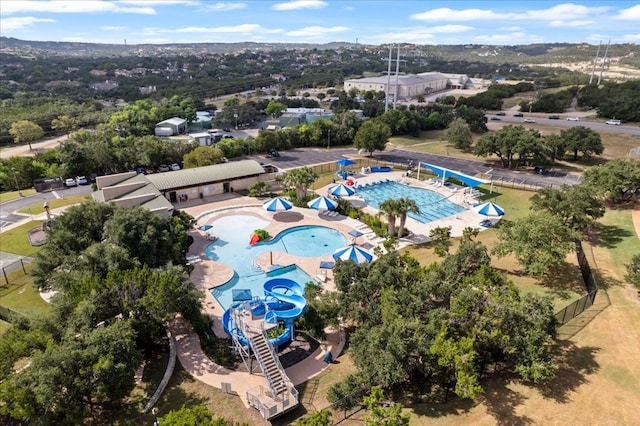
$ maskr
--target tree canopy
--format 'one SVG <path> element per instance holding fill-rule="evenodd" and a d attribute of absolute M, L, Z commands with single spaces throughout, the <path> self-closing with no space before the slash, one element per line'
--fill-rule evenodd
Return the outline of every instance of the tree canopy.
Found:
<path fill-rule="evenodd" d="M 391 137 L 391 130 L 388 125 L 371 120 L 363 123 L 358 130 L 354 138 L 354 147 L 365 151 L 372 155 L 374 151 L 378 150 L 383 151 L 389 138 Z"/>
<path fill-rule="evenodd" d="M 28 143 L 30 151 L 32 148 L 31 143 L 40 140 L 44 136 L 44 132 L 42 128 L 37 124 L 31 121 L 27 120 L 20 120 L 13 123 L 12 124 L 8 132 L 14 137 L 14 142 L 19 144 L 22 143 Z"/>
<path fill-rule="evenodd" d="M 637 200 L 640 195 L 640 161 L 636 159 L 615 159 L 601 166 L 588 168 L 584 173 L 584 184 L 605 201 L 617 204 Z"/>

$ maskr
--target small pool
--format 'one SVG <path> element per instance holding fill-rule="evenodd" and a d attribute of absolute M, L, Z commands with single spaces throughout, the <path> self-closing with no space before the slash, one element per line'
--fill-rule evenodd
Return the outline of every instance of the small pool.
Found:
<path fill-rule="evenodd" d="M 280 233 L 271 240 L 250 246 L 249 241 L 254 230 L 265 228 L 270 222 L 261 218 L 249 215 L 224 216 L 212 223 L 208 231 L 216 234 L 219 238 L 205 249 L 205 254 L 211 259 L 229 266 L 235 271 L 232 279 L 223 285 L 211 291 L 214 296 L 225 309 L 231 304 L 231 289 L 251 288 L 254 296 L 263 296 L 262 284 L 269 278 L 256 263 L 256 259 L 260 254 L 271 251 L 279 251 L 302 257 L 317 257 L 331 254 L 336 250 L 347 245 L 348 241 L 340 232 L 330 227 L 311 225 L 294 227 Z M 303 274 L 293 278 L 286 276 L 301 284 L 314 279 L 295 266 Z M 282 272 L 289 272 L 295 275 L 299 272 L 287 271 Z M 278 273 L 274 271 L 269 274 Z"/>
<path fill-rule="evenodd" d="M 233 303 L 232 290 L 237 289 L 249 289 L 254 297 L 264 297 L 264 283 L 270 279 L 276 277 L 287 278 L 292 280 L 304 287 L 309 281 L 317 281 L 296 265 L 289 265 L 269 272 L 240 279 L 237 274 L 228 282 L 223 285 L 210 290 L 211 294 L 215 297 L 224 310 L 228 309 Z"/>
<path fill-rule="evenodd" d="M 408 213 L 409 217 L 422 223 L 426 223 L 463 212 L 465 208 L 451 202 L 441 195 L 435 192 L 424 189 L 401 184 L 391 181 L 385 181 L 374 185 L 362 186 L 358 187 L 358 193 L 366 202 L 370 206 L 379 210 L 379 205 L 387 199 L 410 198 L 415 201 L 420 210 L 420 214 Z"/>

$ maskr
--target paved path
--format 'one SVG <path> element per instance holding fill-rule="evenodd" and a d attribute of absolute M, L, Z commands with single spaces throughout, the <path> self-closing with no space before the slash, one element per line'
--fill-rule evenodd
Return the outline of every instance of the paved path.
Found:
<path fill-rule="evenodd" d="M 632 218 L 636 234 L 640 240 L 640 207 L 636 207 L 632 212 Z"/>

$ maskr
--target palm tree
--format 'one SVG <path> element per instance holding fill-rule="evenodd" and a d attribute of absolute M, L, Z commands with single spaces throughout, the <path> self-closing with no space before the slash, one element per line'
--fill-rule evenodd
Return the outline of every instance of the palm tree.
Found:
<path fill-rule="evenodd" d="M 395 233 L 395 226 L 396 216 L 398 215 L 399 207 L 399 200 L 393 199 L 388 199 L 379 204 L 379 209 L 380 213 L 385 215 L 388 223 L 388 237 L 390 238 L 394 237 Z"/>
<path fill-rule="evenodd" d="M 307 194 L 307 190 L 310 185 L 318 179 L 318 176 L 313 169 L 306 167 L 297 169 L 293 169 L 285 173 L 279 179 L 286 188 L 296 188 L 296 195 L 298 199 L 304 199 Z"/>
<path fill-rule="evenodd" d="M 412 213 L 419 214 L 420 210 L 415 201 L 416 200 L 406 197 L 398 200 L 397 213 L 400 217 L 400 221 L 398 233 L 398 237 L 402 237 L 404 230 L 406 219 L 408 213 Z"/>

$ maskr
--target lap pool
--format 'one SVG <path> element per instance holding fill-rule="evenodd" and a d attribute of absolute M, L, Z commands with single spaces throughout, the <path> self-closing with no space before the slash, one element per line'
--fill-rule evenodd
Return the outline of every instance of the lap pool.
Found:
<path fill-rule="evenodd" d="M 328 227 L 311 225 L 294 227 L 281 232 L 270 241 L 257 243 L 253 246 L 248 245 L 251 235 L 255 229 L 265 228 L 270 222 L 261 218 L 249 215 L 235 215 L 223 217 L 210 224 L 209 232 L 215 233 L 218 237 L 217 241 L 211 243 L 205 250 L 207 257 L 213 260 L 230 266 L 234 271 L 233 279 L 223 285 L 211 290 L 212 294 L 225 310 L 231 305 L 231 294 L 233 289 L 250 289 L 253 296 L 263 296 L 263 283 L 275 274 L 283 277 L 292 279 L 302 285 L 314 279 L 297 267 L 289 268 L 282 268 L 265 274 L 256 264 L 256 257 L 263 253 L 271 251 L 279 251 L 302 257 L 317 257 L 327 255 L 348 244 L 347 240 L 340 232 Z"/>
<path fill-rule="evenodd" d="M 401 184 L 393 181 L 388 181 L 370 185 L 360 186 L 356 193 L 363 198 L 368 205 L 379 210 L 379 205 L 387 199 L 410 198 L 415 201 L 420 210 L 420 214 L 408 213 L 409 217 L 422 223 L 426 223 L 463 212 L 465 208 L 451 202 L 441 195 L 433 191 Z"/>

